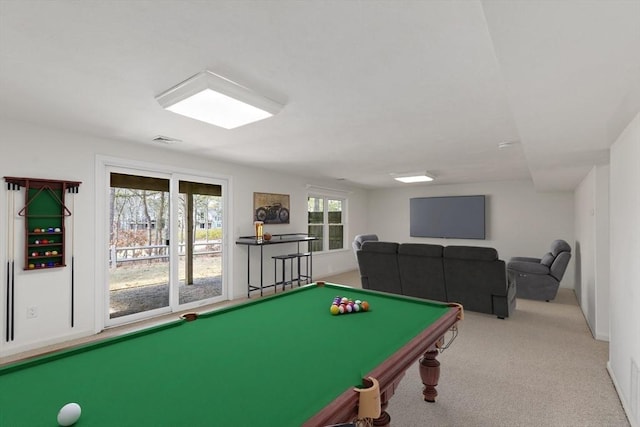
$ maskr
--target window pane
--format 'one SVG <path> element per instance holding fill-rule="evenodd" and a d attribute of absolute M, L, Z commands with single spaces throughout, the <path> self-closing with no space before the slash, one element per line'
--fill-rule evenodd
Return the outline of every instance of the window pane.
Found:
<path fill-rule="evenodd" d="M 328 220 L 329 224 L 338 224 L 342 223 L 342 212 L 328 212 Z"/>
<path fill-rule="evenodd" d="M 324 211 L 323 204 L 324 200 L 322 198 L 312 197 L 308 197 L 308 224 L 322 224 L 324 221 L 324 217 L 323 213 Z"/>
<path fill-rule="evenodd" d="M 308 230 L 308 235 L 316 237 L 320 240 L 313 241 L 309 243 L 311 243 L 311 250 L 315 252 L 323 250 L 323 225 L 309 225 Z"/>
<path fill-rule="evenodd" d="M 329 250 L 338 249 L 343 249 L 343 225 L 329 225 Z"/>
<path fill-rule="evenodd" d="M 342 200 L 334 200 L 328 199 L 328 224 L 342 224 Z"/>

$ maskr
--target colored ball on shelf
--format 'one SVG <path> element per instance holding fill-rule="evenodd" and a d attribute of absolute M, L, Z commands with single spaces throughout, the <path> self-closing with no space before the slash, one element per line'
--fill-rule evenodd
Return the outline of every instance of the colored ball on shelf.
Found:
<path fill-rule="evenodd" d="M 58 255 L 58 251 L 57 250 L 53 250 L 52 252 L 51 250 L 51 255 Z"/>
<path fill-rule="evenodd" d="M 332 315 L 336 315 L 340 314 L 340 313 L 339 309 L 337 305 L 331 305 L 330 310 L 330 311 Z"/>
<path fill-rule="evenodd" d="M 28 263 L 28 268 L 31 269 L 35 269 L 35 264 L 31 263 L 29 265 Z"/>
<path fill-rule="evenodd" d="M 34 243 L 35 244 L 37 245 L 41 243 L 40 242 L 39 240 L 35 240 Z"/>
<path fill-rule="evenodd" d="M 61 228 L 57 227 L 53 230 L 56 232 L 61 232 Z"/>
<path fill-rule="evenodd" d="M 54 230 L 54 228 L 53 227 L 49 227 L 47 230 L 47 232 L 53 232 Z"/>
<path fill-rule="evenodd" d="M 36 228 L 32 231 L 35 233 L 39 233 L 40 232 L 40 228 Z"/>
<path fill-rule="evenodd" d="M 37 257 L 38 256 L 38 252 L 33 252 L 30 254 L 34 257 Z"/>
<path fill-rule="evenodd" d="M 40 242 L 43 244 L 48 244 L 49 242 L 49 240 L 45 239 L 44 239 Z"/>

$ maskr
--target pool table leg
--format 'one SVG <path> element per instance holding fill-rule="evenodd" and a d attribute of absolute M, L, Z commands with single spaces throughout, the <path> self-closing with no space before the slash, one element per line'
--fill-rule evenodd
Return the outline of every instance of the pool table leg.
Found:
<path fill-rule="evenodd" d="M 385 411 L 383 411 L 380 417 L 376 419 L 374 419 L 372 425 L 376 427 L 390 427 L 390 423 L 391 419 L 390 415 Z"/>
<path fill-rule="evenodd" d="M 440 373 L 440 362 L 436 358 L 438 354 L 438 349 L 433 349 L 426 352 L 419 363 L 419 369 L 422 382 L 424 386 L 423 391 L 424 400 L 428 402 L 435 402 L 435 399 L 438 393 L 435 387 L 438 385 Z"/>
<path fill-rule="evenodd" d="M 390 427 L 391 419 L 390 415 L 386 411 L 388 404 L 388 400 L 384 393 L 380 395 L 381 399 L 381 412 L 380 417 L 371 420 L 372 422 L 370 425 L 377 427 Z"/>

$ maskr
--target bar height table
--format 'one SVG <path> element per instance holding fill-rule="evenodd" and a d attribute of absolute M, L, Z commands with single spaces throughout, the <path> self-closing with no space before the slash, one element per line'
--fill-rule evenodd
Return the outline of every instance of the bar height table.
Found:
<path fill-rule="evenodd" d="M 258 241 L 255 236 L 241 236 L 236 240 L 236 244 L 247 246 L 247 274 L 248 298 L 250 298 L 252 291 L 260 290 L 260 295 L 263 296 L 263 289 L 274 285 L 264 286 L 263 277 L 263 250 L 264 246 L 287 243 L 297 243 L 297 253 L 301 253 L 300 248 L 300 243 L 307 242 L 310 261 L 310 268 L 308 273 L 309 277 L 309 281 L 312 281 L 312 251 L 311 242 L 319 238 L 301 233 L 291 233 L 289 234 L 273 234 L 270 240 L 266 240 Z M 250 250 L 252 246 L 258 246 L 260 249 L 260 285 L 251 285 L 250 254 Z"/>

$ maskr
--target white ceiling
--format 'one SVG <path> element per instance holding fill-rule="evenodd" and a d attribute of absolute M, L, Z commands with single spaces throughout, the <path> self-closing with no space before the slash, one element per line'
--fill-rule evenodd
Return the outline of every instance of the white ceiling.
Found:
<path fill-rule="evenodd" d="M 584 1 L 216 1 L 0 1 L 0 116 L 155 147 L 151 139 L 159 134 L 184 141 L 169 148 L 216 159 L 333 179 L 368 188 L 401 186 L 389 174 L 429 170 L 440 184 L 532 179 L 539 191 L 573 190 L 593 165 L 608 162 L 608 148 L 640 108 L 640 0 Z M 206 68 L 287 104 L 276 117 L 227 131 L 162 110 L 154 96 Z M 517 142 L 511 148 L 498 150 L 499 142 Z"/>

